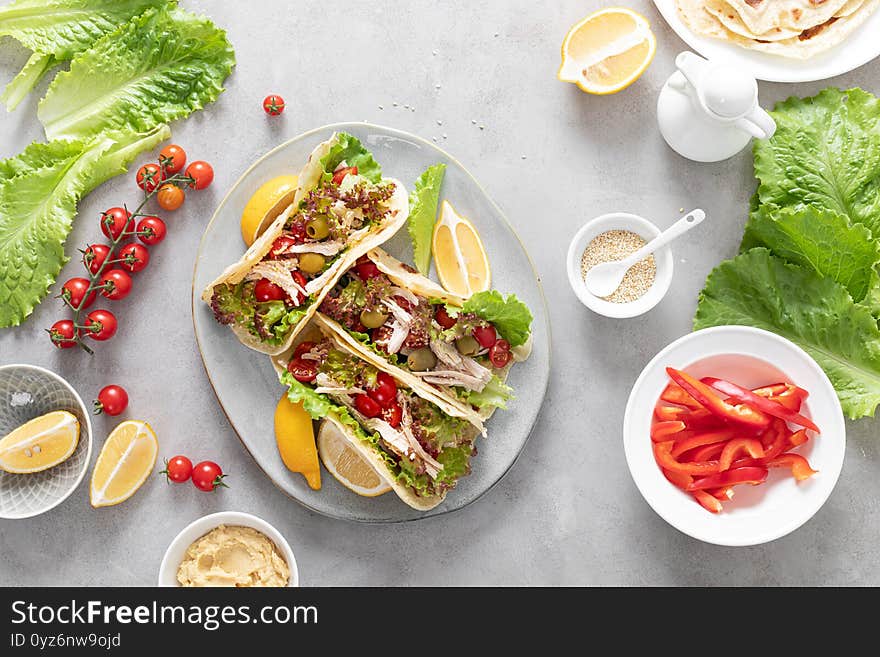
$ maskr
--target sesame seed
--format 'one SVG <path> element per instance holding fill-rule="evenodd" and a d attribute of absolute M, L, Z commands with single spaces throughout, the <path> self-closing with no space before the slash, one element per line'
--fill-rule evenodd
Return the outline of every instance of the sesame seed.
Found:
<path fill-rule="evenodd" d="M 471 122 L 474 126 L 475 125 L 477 124 L 477 121 L 474 119 L 472 119 Z"/>
<path fill-rule="evenodd" d="M 436 121 L 438 126 L 442 126 L 443 124 L 442 120 L 437 119 L 439 120 Z"/>
<path fill-rule="evenodd" d="M 385 108 L 381 105 L 378 105 L 378 107 L 381 111 L 382 110 Z"/>
<path fill-rule="evenodd" d="M 621 260 L 645 245 L 645 240 L 634 232 L 623 230 L 611 230 L 600 234 L 590 242 L 583 254 L 581 262 L 581 273 L 584 278 L 591 268 L 602 263 Z M 656 275 L 655 256 L 651 255 L 632 266 L 626 273 L 619 287 L 610 295 L 602 298 L 613 303 L 627 303 L 632 302 L 643 296 L 651 287 Z"/>
<path fill-rule="evenodd" d="M 442 138 L 445 139 L 447 139 L 447 135 L 445 132 L 443 135 L 442 133 Z"/>

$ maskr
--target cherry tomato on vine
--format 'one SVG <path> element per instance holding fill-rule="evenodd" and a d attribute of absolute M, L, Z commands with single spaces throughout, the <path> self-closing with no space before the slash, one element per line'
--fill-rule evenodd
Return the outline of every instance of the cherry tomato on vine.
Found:
<path fill-rule="evenodd" d="M 100 221 L 101 229 L 105 236 L 112 240 L 117 240 L 124 231 L 132 229 L 134 222 L 129 211 L 120 207 L 113 207 L 102 213 Z"/>
<path fill-rule="evenodd" d="M 165 237 L 167 231 L 165 222 L 157 216 L 147 216 L 140 220 L 137 225 L 138 239 L 145 244 L 152 246 L 161 242 Z"/>
<path fill-rule="evenodd" d="M 117 321 L 115 315 L 107 310 L 100 309 L 90 312 L 87 316 L 84 331 L 88 337 L 98 341 L 103 341 L 111 338 L 116 333 L 117 327 Z"/>
<path fill-rule="evenodd" d="M 158 190 L 156 198 L 159 205 L 163 210 L 172 211 L 178 209 L 183 203 L 185 199 L 185 194 L 182 189 L 173 184 L 167 183 L 161 186 Z"/>
<path fill-rule="evenodd" d="M 124 388 L 115 384 L 105 386 L 100 391 L 97 398 L 94 402 L 94 414 L 98 415 L 104 413 L 110 416 L 116 416 L 122 413 L 127 407 L 129 399 L 127 393 Z"/>
<path fill-rule="evenodd" d="M 227 487 L 223 480 L 225 475 L 219 465 L 210 461 L 204 461 L 194 465 L 191 476 L 193 483 L 198 489 L 209 493 L 218 487 Z"/>
<path fill-rule="evenodd" d="M 276 116 L 281 114 L 285 108 L 285 100 L 279 95 L 275 94 L 271 94 L 264 99 L 263 104 L 263 108 L 266 113 L 271 116 Z"/>
<path fill-rule="evenodd" d="M 80 277 L 75 277 L 70 279 L 62 285 L 61 295 L 71 306 L 74 310 L 85 309 L 92 305 L 96 297 L 96 292 L 94 289 L 89 292 L 90 280 Z"/>
<path fill-rule="evenodd" d="M 121 269 L 114 268 L 106 272 L 101 276 L 100 283 L 102 287 L 101 292 L 102 296 L 114 301 L 124 299 L 130 293 L 132 286 L 132 280 L 128 273 Z"/>
<path fill-rule="evenodd" d="M 199 160 L 193 162 L 186 168 L 185 175 L 194 179 L 189 185 L 191 189 L 202 190 L 209 186 L 213 180 L 214 176 L 214 172 L 212 167 L 209 163 Z"/>
<path fill-rule="evenodd" d="M 193 465 L 191 461 L 188 457 L 182 455 L 178 455 L 165 460 L 165 469 L 160 472 L 160 474 L 165 474 L 167 481 L 177 483 L 183 483 L 190 479 L 193 469 Z"/>
<path fill-rule="evenodd" d="M 61 349 L 66 349 L 76 346 L 75 333 L 75 327 L 73 321 L 67 319 L 55 322 L 49 330 L 50 339 L 55 346 Z"/>
<path fill-rule="evenodd" d="M 123 261 L 116 264 L 121 268 L 130 273 L 136 273 L 142 271 L 149 264 L 149 251 L 143 246 L 135 242 L 131 242 L 122 247 L 117 258 Z"/>
<path fill-rule="evenodd" d="M 87 247 L 83 254 L 83 262 L 87 269 L 93 274 L 97 274 L 110 253 L 110 247 L 104 244 L 92 244 Z"/>
<path fill-rule="evenodd" d="M 184 149 L 175 144 L 170 144 L 161 150 L 159 156 L 159 163 L 166 174 L 172 175 L 181 171 L 185 165 L 187 157 Z"/>
<path fill-rule="evenodd" d="M 273 301 L 286 299 L 288 295 L 283 288 L 262 277 L 256 284 L 254 288 L 254 294 L 256 301 L 261 302 Z"/>
<path fill-rule="evenodd" d="M 162 182 L 165 178 L 164 172 L 159 165 L 152 163 L 148 163 L 141 166 L 137 172 L 136 177 L 136 183 L 141 189 L 148 193 L 154 191 Z"/>

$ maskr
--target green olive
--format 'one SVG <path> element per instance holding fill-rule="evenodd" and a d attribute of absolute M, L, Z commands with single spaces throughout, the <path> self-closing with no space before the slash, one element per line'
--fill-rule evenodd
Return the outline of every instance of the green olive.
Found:
<path fill-rule="evenodd" d="M 480 350 L 480 346 L 477 340 L 471 335 L 466 335 L 455 340 L 456 347 L 459 353 L 466 356 L 470 356 L 475 354 Z"/>
<path fill-rule="evenodd" d="M 320 272 L 324 267 L 326 260 L 323 255 L 315 253 L 305 253 L 299 256 L 299 269 L 304 272 L 310 274 L 314 274 Z"/>
<path fill-rule="evenodd" d="M 380 327 L 386 322 L 388 315 L 378 310 L 365 309 L 360 314 L 360 321 L 367 329 L 372 329 Z"/>
<path fill-rule="evenodd" d="M 410 370 L 415 371 L 425 371 L 433 369 L 438 360 L 429 347 L 424 347 L 415 350 L 408 355 L 407 360 L 407 364 Z"/>
<path fill-rule="evenodd" d="M 311 239 L 322 240 L 329 236 L 329 224 L 327 220 L 324 216 L 319 216 L 309 221 L 306 225 L 306 233 Z"/>

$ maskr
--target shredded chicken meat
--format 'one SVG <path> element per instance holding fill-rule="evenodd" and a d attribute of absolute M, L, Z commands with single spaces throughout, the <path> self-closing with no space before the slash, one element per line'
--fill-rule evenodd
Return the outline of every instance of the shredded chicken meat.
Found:
<path fill-rule="evenodd" d="M 294 281 L 289 268 L 289 264 L 281 261 L 267 261 L 258 262 L 246 276 L 246 280 L 253 280 L 266 279 L 282 288 L 289 297 L 292 303 L 298 305 L 297 301 L 301 296 L 307 296 L 305 289 Z"/>

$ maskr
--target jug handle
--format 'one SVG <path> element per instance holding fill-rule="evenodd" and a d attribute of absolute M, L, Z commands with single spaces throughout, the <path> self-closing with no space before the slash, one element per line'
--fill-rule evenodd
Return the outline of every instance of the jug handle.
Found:
<path fill-rule="evenodd" d="M 675 63 L 676 67 L 687 80 L 695 89 L 699 89 L 700 76 L 699 71 L 700 67 L 707 65 L 708 61 L 692 52 L 688 51 L 683 51 L 676 56 Z"/>
<path fill-rule="evenodd" d="M 756 106 L 751 113 L 737 121 L 736 125 L 753 136 L 758 139 L 767 139 L 773 136 L 776 130 L 776 124 L 772 117 L 764 110 L 760 106 Z"/>

